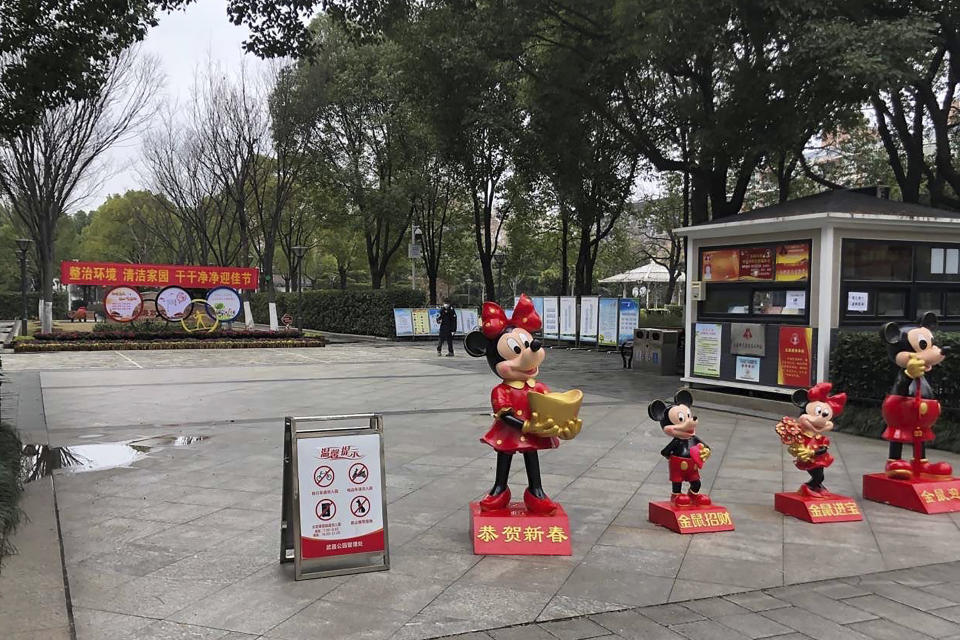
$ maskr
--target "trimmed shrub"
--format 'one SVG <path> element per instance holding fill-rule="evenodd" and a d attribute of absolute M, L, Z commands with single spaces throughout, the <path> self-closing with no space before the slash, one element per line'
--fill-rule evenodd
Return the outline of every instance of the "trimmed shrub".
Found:
<path fill-rule="evenodd" d="M 16 432 L 11 425 L 0 422 L 0 558 L 15 551 L 10 541 L 23 515 L 19 505 L 23 488 L 20 474 L 21 468 L 21 442 Z"/>
<path fill-rule="evenodd" d="M 672 309 L 639 309 L 639 327 L 664 328 L 675 328 L 682 329 L 684 326 L 684 318 L 682 307 L 675 307 Z"/>
<path fill-rule="evenodd" d="M 303 291 L 303 324 L 305 328 L 331 332 L 388 337 L 395 337 L 393 309 L 424 307 L 426 300 L 425 292 L 406 289 L 390 289 L 386 290 L 337 290 Z M 298 293 L 277 293 L 276 298 L 278 318 L 287 313 L 296 318 Z M 258 322 L 268 322 L 268 294 L 260 293 L 253 296 L 251 305 L 254 316 Z"/>
<path fill-rule="evenodd" d="M 836 429 L 879 438 L 885 426 L 879 409 L 883 399 L 890 391 L 897 376 L 897 366 L 888 359 L 886 347 L 880 339 L 878 330 L 869 332 L 840 332 L 832 352 L 830 379 L 836 390 L 846 392 L 849 398 L 848 406 L 836 422 Z M 936 438 L 933 447 L 960 452 L 960 333 L 935 332 L 935 340 L 938 345 L 951 347 L 952 353 L 930 373 L 928 380 L 942 408 L 941 415 L 934 427 Z"/>
<path fill-rule="evenodd" d="M 0 319 L 11 320 L 19 318 L 22 310 L 21 292 L 0 291 Z M 67 293 L 54 293 L 53 308 L 53 319 L 67 319 Z M 28 292 L 27 297 L 28 312 L 31 319 L 38 319 L 38 310 L 39 292 Z"/>

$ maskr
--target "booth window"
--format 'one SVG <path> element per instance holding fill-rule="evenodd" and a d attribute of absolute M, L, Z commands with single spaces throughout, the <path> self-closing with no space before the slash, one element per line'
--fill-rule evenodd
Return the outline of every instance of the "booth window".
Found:
<path fill-rule="evenodd" d="M 704 282 L 705 298 L 698 305 L 698 318 L 719 320 L 748 318 L 753 321 L 804 323 L 808 320 L 810 254 L 811 240 L 798 240 L 790 242 L 743 245 L 704 248 L 700 250 L 700 278 Z"/>
<path fill-rule="evenodd" d="M 930 310 L 946 319 L 960 322 L 960 245 L 867 240 L 844 240 L 842 248 L 841 324 L 861 324 L 884 320 L 912 320 Z"/>

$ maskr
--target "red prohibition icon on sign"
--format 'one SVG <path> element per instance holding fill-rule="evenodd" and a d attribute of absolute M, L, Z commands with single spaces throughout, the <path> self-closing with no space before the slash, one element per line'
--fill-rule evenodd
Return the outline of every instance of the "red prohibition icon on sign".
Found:
<path fill-rule="evenodd" d="M 349 468 L 348 475 L 351 482 L 358 485 L 366 482 L 369 476 L 368 468 L 362 463 L 355 463 Z"/>
<path fill-rule="evenodd" d="M 368 514 L 370 510 L 370 500 L 365 496 L 357 496 L 351 500 L 350 507 L 351 511 L 354 516 L 360 517 Z"/>
<path fill-rule="evenodd" d="M 324 499 L 317 503 L 315 511 L 318 518 L 322 521 L 326 521 L 332 519 L 336 513 L 336 505 L 331 499 Z"/>
<path fill-rule="evenodd" d="M 333 469 L 328 466 L 321 466 L 314 470 L 314 480 L 317 485 L 322 488 L 330 486 L 333 483 L 335 476 Z"/>

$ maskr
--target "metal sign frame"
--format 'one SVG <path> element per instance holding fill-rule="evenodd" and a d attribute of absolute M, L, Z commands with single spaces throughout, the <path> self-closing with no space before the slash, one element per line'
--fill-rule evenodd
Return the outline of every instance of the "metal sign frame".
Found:
<path fill-rule="evenodd" d="M 285 417 L 283 465 L 283 493 L 282 502 L 280 563 L 294 562 L 296 580 L 385 570 L 389 569 L 389 546 L 383 436 L 383 419 L 381 414 L 352 414 L 346 415 L 300 417 Z M 299 503 L 300 493 L 297 452 L 297 440 L 355 435 L 375 435 L 379 436 L 381 494 L 384 547 L 383 551 L 358 553 L 303 559 L 301 551 L 301 527 Z M 340 427 L 336 422 L 368 420 L 369 427 Z"/>

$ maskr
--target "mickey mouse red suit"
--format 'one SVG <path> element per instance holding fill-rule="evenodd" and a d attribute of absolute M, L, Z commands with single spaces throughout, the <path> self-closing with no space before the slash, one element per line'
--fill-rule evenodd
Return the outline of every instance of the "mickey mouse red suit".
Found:
<path fill-rule="evenodd" d="M 582 424 L 578 417 L 558 425 L 549 420 L 546 429 L 532 429 L 545 426 L 538 422 L 538 416 L 530 409 L 530 391 L 545 394 L 549 392 L 548 386 L 535 380 L 545 356 L 541 342 L 532 335 L 541 328 L 541 321 L 530 298 L 522 294 L 509 320 L 500 306 L 492 302 L 485 302 L 482 309 L 480 330 L 467 335 L 464 342 L 467 353 L 475 357 L 485 356 L 492 371 L 504 381 L 492 389 L 491 398 L 495 419 L 490 429 L 481 439 L 497 451 L 496 480 L 490 492 L 479 503 L 483 511 L 505 509 L 511 500 L 508 479 L 512 458 L 515 453 L 523 453 L 529 488 L 524 493 L 524 502 L 529 512 L 539 514 L 551 514 L 558 506 L 543 492 L 537 451 L 559 447 L 559 437 L 569 439 L 577 434 Z"/>

